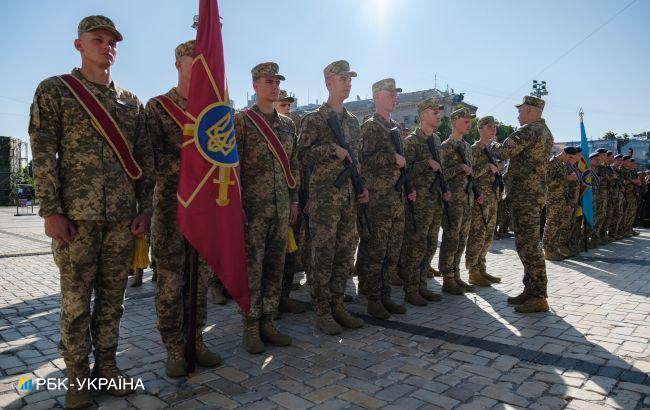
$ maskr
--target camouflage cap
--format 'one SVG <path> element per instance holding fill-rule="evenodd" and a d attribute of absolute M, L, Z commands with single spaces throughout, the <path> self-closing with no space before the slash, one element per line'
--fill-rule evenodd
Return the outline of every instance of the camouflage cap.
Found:
<path fill-rule="evenodd" d="M 527 105 L 538 108 L 543 111 L 545 105 L 545 101 L 540 98 L 539 98 L 532 96 L 528 96 L 528 95 L 523 97 L 523 102 L 514 106 L 518 108 L 523 105 Z"/>
<path fill-rule="evenodd" d="M 437 99 L 432 97 L 433 98 L 426 99 L 422 101 L 417 104 L 417 108 L 418 114 L 422 112 L 427 109 L 438 110 L 442 111 L 443 109 L 444 111 L 444 105 L 440 104 L 440 103 Z"/>
<path fill-rule="evenodd" d="M 324 68 L 323 72 L 325 79 L 333 75 L 338 75 L 352 77 L 356 77 L 358 73 L 350 71 L 350 67 L 348 62 L 344 60 L 339 60 L 331 63 Z"/>
<path fill-rule="evenodd" d="M 107 17 L 100 15 L 93 15 L 85 17 L 81 20 L 78 26 L 78 36 L 81 36 L 81 34 L 94 30 L 99 29 L 103 29 L 108 31 L 112 33 L 116 36 L 117 41 L 122 41 L 123 38 L 120 32 L 116 29 L 115 25 L 112 20 Z"/>
<path fill-rule="evenodd" d="M 261 63 L 257 65 L 251 70 L 252 78 L 255 79 L 261 77 L 274 77 L 284 81 L 285 77 L 279 73 L 279 67 L 277 63 L 271 62 L 264 62 L 266 63 Z"/>
<path fill-rule="evenodd" d="M 455 120 L 461 118 L 474 118 L 476 114 L 471 114 L 468 108 L 467 107 L 463 107 L 458 109 L 457 109 L 451 113 L 451 120 Z"/>
<path fill-rule="evenodd" d="M 388 91 L 392 91 L 394 90 L 397 92 L 402 92 L 402 88 L 396 88 L 395 84 L 395 80 L 392 78 L 388 78 L 375 82 L 372 86 L 372 91 L 373 93 L 384 90 Z"/>
<path fill-rule="evenodd" d="M 477 127 L 479 128 L 484 126 L 487 125 L 498 124 L 498 123 L 494 118 L 493 116 L 487 115 L 489 116 L 484 116 L 479 119 L 477 123 Z"/>
<path fill-rule="evenodd" d="M 279 98 L 278 101 L 287 101 L 291 103 L 295 102 L 295 98 L 291 96 L 289 96 L 287 91 L 285 90 L 280 90 Z"/>
<path fill-rule="evenodd" d="M 177 60 L 184 56 L 186 56 L 193 57 L 195 46 L 195 40 L 190 40 L 188 41 L 183 43 L 179 45 L 175 48 L 175 57 Z"/>

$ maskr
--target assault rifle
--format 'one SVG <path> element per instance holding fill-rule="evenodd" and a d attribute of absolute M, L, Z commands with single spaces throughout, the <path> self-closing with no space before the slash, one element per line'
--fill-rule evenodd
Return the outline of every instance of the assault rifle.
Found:
<path fill-rule="evenodd" d="M 429 193 L 434 193 L 438 189 L 442 195 L 449 192 L 449 188 L 444 178 L 442 168 L 439 168 L 435 173 L 435 179 L 431 184 L 429 188 Z M 427 145 L 430 152 L 433 160 L 441 164 L 441 161 L 432 136 L 426 140 Z M 448 202 L 441 198 L 443 207 L 443 212 L 447 220 L 448 225 L 450 221 L 449 216 L 449 206 Z"/>
<path fill-rule="evenodd" d="M 466 193 L 473 194 L 474 199 L 477 200 L 481 195 L 476 186 L 474 180 L 473 176 L 471 174 L 467 176 L 468 185 L 467 183 Z M 464 146 L 462 141 L 457 147 L 457 151 L 460 156 L 463 163 L 467 166 L 471 166 L 466 154 Z M 482 204 L 476 202 L 479 208 L 481 216 L 482 221 L 485 227 L 487 227 L 487 221 L 484 214 L 484 210 Z"/>
<path fill-rule="evenodd" d="M 403 188 L 406 196 L 407 196 L 414 191 L 412 180 L 405 166 L 400 169 L 400 176 L 393 188 L 398 192 L 401 192 Z M 404 157 L 400 132 L 399 127 L 394 127 L 390 129 L 390 132 L 396 153 Z M 414 212 L 414 204 L 406 198 L 406 204 L 412 225 L 415 230 L 417 229 Z"/>

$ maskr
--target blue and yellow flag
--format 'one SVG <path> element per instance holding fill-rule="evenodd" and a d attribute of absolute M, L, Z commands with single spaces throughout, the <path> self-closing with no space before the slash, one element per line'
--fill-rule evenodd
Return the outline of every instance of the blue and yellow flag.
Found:
<path fill-rule="evenodd" d="M 583 118 L 585 113 L 581 110 L 579 115 L 580 115 L 581 148 L 583 154 L 577 164 L 578 174 L 580 185 L 580 203 L 582 214 L 591 229 L 594 229 L 593 205 L 592 200 L 592 185 L 594 178 L 594 176 L 590 166 L 589 154 L 589 150 Z"/>

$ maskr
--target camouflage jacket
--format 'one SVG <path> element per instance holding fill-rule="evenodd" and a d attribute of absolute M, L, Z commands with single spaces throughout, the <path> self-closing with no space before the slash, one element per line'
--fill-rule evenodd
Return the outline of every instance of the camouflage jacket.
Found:
<path fill-rule="evenodd" d="M 547 206 L 552 207 L 562 207 L 568 204 L 567 191 L 567 187 L 566 170 L 565 164 L 556 157 L 555 155 L 549 162 L 547 169 L 547 185 L 548 189 L 547 194 Z"/>
<path fill-rule="evenodd" d="M 578 180 L 572 181 L 567 180 L 566 189 L 566 198 L 567 204 L 575 208 L 577 208 L 579 204 L 580 194 L 580 183 Z M 565 164 L 565 176 L 575 175 L 575 171 L 569 166 Z"/>
<path fill-rule="evenodd" d="M 475 184 L 481 194 L 486 197 L 493 195 L 498 195 L 492 189 L 492 185 L 495 179 L 494 173 L 490 170 L 490 162 L 488 157 L 484 151 L 486 145 L 482 144 L 480 140 L 477 140 L 471 147 L 473 162 L 473 173 Z"/>
<path fill-rule="evenodd" d="M 234 120 L 240 164 L 240 177 L 243 207 L 247 217 L 253 214 L 260 216 L 288 218 L 289 206 L 291 202 L 298 202 L 297 189 L 299 182 L 299 169 L 297 160 L 296 149 L 297 140 L 294 131 L 296 127 L 290 118 L 279 114 L 275 111 L 269 115 L 263 114 L 255 104 L 252 109 L 262 116 L 274 131 L 285 150 L 289 159 L 292 173 L 297 185 L 293 190 L 288 187 L 282 168 L 270 150 L 265 138 L 243 111 L 236 114 Z"/>
<path fill-rule="evenodd" d="M 439 156 L 441 156 L 441 148 L 440 139 L 437 133 L 433 133 L 429 136 L 425 135 L 421 128 L 417 127 L 404 141 L 404 148 L 408 170 L 412 179 L 414 187 L 417 193 L 417 202 L 438 203 L 440 198 L 439 183 L 436 179 L 436 174 L 428 164 L 428 160 L 433 159 L 427 143 L 428 138 L 432 138 Z M 436 182 L 435 190 L 432 194 L 429 189 L 434 181 Z"/>
<path fill-rule="evenodd" d="M 136 182 L 127 175 L 112 148 L 91 124 L 91 118 L 66 85 L 58 77 L 51 77 L 40 83 L 36 90 L 30 114 L 29 131 L 33 157 L 34 179 L 37 197 L 40 202 L 40 216 L 45 217 L 55 214 L 62 214 L 73 220 L 112 221 L 131 219 L 139 213 L 152 212 L 152 194 L 154 186 L 153 157 L 150 142 L 146 134 L 144 112 L 142 105 L 135 95 L 110 83 L 105 89 L 86 80 L 78 69 L 74 69 L 71 74 L 81 81 L 109 112 L 125 136 L 127 143 L 142 171 L 142 175 Z"/>
<path fill-rule="evenodd" d="M 175 219 L 177 202 L 176 198 L 178 183 L 181 147 L 183 136 L 182 130 L 166 111 L 158 101 L 152 98 L 147 103 L 145 110 L 147 130 L 152 144 L 156 169 L 156 184 L 153 199 L 155 213 L 168 219 L 170 223 L 175 223 Z M 185 110 L 187 101 L 177 93 L 176 88 L 172 88 L 166 95 L 181 108 Z"/>
<path fill-rule="evenodd" d="M 361 156 L 360 160 L 363 172 L 368 184 L 368 189 L 371 195 L 371 200 L 373 200 L 373 195 L 379 194 L 382 201 L 388 197 L 397 198 L 401 197 L 401 193 L 395 191 L 394 187 L 400 176 L 400 171 L 395 164 L 395 158 L 396 150 L 389 130 L 396 125 L 392 122 L 389 122 L 376 113 L 363 123 L 360 128 L 360 133 L 362 144 Z M 381 194 L 387 197 L 381 198 Z"/>
<path fill-rule="evenodd" d="M 509 198 L 519 203 L 533 203 L 543 206 L 546 202 L 546 193 L 547 189 L 546 178 L 546 170 L 553 146 L 553 137 L 544 120 L 540 120 L 523 126 L 514 132 L 502 143 L 493 143 L 491 148 L 497 157 L 501 159 L 510 159 L 509 168 L 511 186 L 508 193 Z"/>
<path fill-rule="evenodd" d="M 599 179 L 599 183 L 597 191 L 597 195 L 602 196 L 606 195 L 609 187 L 609 182 L 607 172 L 607 166 L 603 164 L 596 167 L 595 172 Z"/>
<path fill-rule="evenodd" d="M 456 140 L 451 136 L 441 144 L 441 159 L 444 164 L 444 173 L 445 179 L 453 196 L 453 200 L 469 197 L 469 193 L 466 192 L 468 181 L 467 175 L 462 170 L 461 166 L 463 163 L 457 148 L 462 144 L 464 147 L 470 166 L 474 163 L 471 147 L 464 139 Z"/>
<path fill-rule="evenodd" d="M 334 187 L 334 183 L 338 176 L 344 169 L 344 165 L 336 156 L 336 147 L 339 145 L 335 136 L 328 125 L 327 120 L 332 114 L 337 115 L 325 102 L 319 109 L 306 115 L 302 121 L 301 132 L 298 142 L 298 158 L 302 167 L 306 169 L 309 176 L 309 185 L 307 189 L 311 197 L 338 203 L 353 203 L 355 196 L 350 179 L 339 188 Z M 342 117 L 341 127 L 354 156 L 358 159 L 358 153 L 360 148 L 359 123 L 355 116 L 344 109 Z"/>

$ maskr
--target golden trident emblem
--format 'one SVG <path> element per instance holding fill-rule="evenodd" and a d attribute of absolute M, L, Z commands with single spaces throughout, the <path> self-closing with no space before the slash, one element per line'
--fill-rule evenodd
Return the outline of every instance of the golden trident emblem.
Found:
<path fill-rule="evenodd" d="M 230 128 L 227 127 L 231 124 L 231 114 L 229 113 L 222 117 L 222 118 L 205 131 L 209 138 L 207 144 L 207 149 L 213 152 L 218 152 L 225 156 L 229 154 L 235 148 L 235 141 L 232 137 L 229 141 L 230 132 Z"/>
<path fill-rule="evenodd" d="M 223 207 L 229 204 L 228 193 L 229 186 L 235 185 L 235 181 L 230 179 L 231 168 L 227 167 L 219 166 L 219 175 L 218 179 L 213 179 L 213 183 L 218 184 L 219 186 L 219 191 L 218 198 L 215 200 L 218 205 Z"/>

